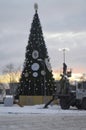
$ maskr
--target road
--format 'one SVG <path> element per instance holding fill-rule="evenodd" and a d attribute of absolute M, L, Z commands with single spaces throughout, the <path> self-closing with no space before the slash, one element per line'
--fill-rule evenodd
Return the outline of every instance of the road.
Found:
<path fill-rule="evenodd" d="M 86 116 L 84 115 L 70 115 L 62 114 L 64 115 L 56 114 L 23 114 L 25 115 L 21 114 L 8 114 L 6 115 L 0 115 L 0 130 L 86 130 Z"/>

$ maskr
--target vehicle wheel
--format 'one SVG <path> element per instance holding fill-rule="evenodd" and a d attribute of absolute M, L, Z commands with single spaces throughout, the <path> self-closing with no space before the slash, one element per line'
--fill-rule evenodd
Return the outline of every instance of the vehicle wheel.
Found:
<path fill-rule="evenodd" d="M 82 102 L 82 107 L 85 111 L 86 109 L 86 98 L 84 98 Z"/>
<path fill-rule="evenodd" d="M 60 105 L 62 109 L 69 109 L 70 107 L 70 105 L 68 105 L 68 101 L 67 98 L 61 98 L 60 101 Z"/>
<path fill-rule="evenodd" d="M 82 106 L 80 105 L 76 105 L 76 106 L 80 111 L 82 108 Z"/>
<path fill-rule="evenodd" d="M 75 106 L 79 109 L 81 110 L 82 108 L 82 104 L 80 100 L 78 100 L 77 99 L 76 104 Z"/>

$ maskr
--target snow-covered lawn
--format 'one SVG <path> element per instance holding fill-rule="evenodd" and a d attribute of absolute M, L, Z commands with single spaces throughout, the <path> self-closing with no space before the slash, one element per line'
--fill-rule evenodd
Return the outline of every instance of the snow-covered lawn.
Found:
<path fill-rule="evenodd" d="M 81 110 L 81 111 L 71 107 L 69 110 L 63 110 L 59 107 L 61 106 L 55 105 L 49 106 L 48 109 L 43 109 L 44 105 L 43 104 L 41 105 L 27 106 L 21 107 L 17 105 L 13 105 L 12 107 L 7 107 L 0 104 L 0 130 L 86 130 L 86 112 L 85 110 Z"/>
<path fill-rule="evenodd" d="M 21 107 L 17 105 L 14 105 L 10 107 L 5 106 L 0 104 L 0 115 L 5 114 L 58 114 L 62 115 L 60 114 L 73 115 L 86 115 L 86 111 L 84 110 L 79 110 L 76 108 L 71 107 L 69 110 L 62 110 L 59 105 L 52 105 L 51 107 L 51 105 L 46 109 L 42 108 L 44 107 L 44 104 L 40 105 L 28 106 Z"/>

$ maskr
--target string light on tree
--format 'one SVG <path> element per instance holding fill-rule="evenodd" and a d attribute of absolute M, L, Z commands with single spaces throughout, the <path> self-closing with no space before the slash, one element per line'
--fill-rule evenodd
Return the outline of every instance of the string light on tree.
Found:
<path fill-rule="evenodd" d="M 29 37 L 28 41 L 28 45 L 26 47 L 25 59 L 25 63 L 21 74 L 20 80 L 20 84 L 18 88 L 17 94 L 18 96 L 21 95 L 45 95 L 46 92 L 46 95 L 52 95 L 53 92 L 55 89 L 55 83 L 53 79 L 52 69 L 51 66 L 48 54 L 47 48 L 45 44 L 45 43 L 41 26 L 40 21 L 38 14 L 38 5 L 36 2 L 34 5 L 35 12 L 32 23 Z M 43 64 L 40 60 L 39 62 L 38 59 L 42 59 L 43 62 L 44 60 L 45 66 L 45 70 Z M 23 94 L 21 92 L 21 87 L 23 91 Z M 52 92 L 51 89 L 52 88 L 53 91 Z M 49 80 L 50 78 L 50 82 Z M 46 83 L 46 87 L 45 85 Z M 50 87 L 49 85 L 50 83 Z"/>

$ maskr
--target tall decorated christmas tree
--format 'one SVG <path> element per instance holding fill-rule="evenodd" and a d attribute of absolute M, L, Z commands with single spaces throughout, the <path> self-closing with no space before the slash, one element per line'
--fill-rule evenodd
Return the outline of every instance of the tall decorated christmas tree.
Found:
<path fill-rule="evenodd" d="M 54 79 L 52 73 L 50 62 L 47 50 L 44 39 L 40 22 L 38 14 L 38 5 L 36 4 L 34 5 L 35 9 L 35 15 L 34 15 L 32 24 L 29 37 L 28 44 L 26 47 L 25 61 L 24 63 L 23 70 L 21 74 L 20 82 L 17 91 L 17 96 L 22 95 L 52 95 L 55 89 L 55 84 Z"/>

